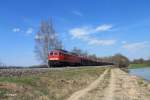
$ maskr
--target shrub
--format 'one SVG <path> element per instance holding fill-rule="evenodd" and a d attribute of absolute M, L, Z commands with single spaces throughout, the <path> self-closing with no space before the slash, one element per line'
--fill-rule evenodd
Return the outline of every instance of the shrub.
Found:
<path fill-rule="evenodd" d="M 124 67 L 128 67 L 130 63 L 129 59 L 121 54 L 117 54 L 113 56 L 112 59 L 115 64 L 117 67 L 122 67 L 120 68 Z"/>

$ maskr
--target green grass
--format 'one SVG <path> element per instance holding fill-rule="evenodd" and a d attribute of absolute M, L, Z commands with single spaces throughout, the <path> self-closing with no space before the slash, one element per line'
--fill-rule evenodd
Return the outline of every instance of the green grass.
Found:
<path fill-rule="evenodd" d="M 1 98 L 5 98 L 7 93 L 9 93 L 9 90 L 5 89 L 0 89 L 0 96 Z"/>
<path fill-rule="evenodd" d="M 36 77 L 33 77 L 29 76 L 27 77 L 0 77 L 0 82 L 9 82 L 13 83 L 22 84 L 34 86 L 36 81 L 40 78 Z"/>
<path fill-rule="evenodd" d="M 129 68 L 139 68 L 150 67 L 150 64 L 131 64 L 130 63 Z"/>
<path fill-rule="evenodd" d="M 92 82 L 97 78 L 104 72 L 105 68 L 93 68 L 87 67 L 89 68 L 84 67 L 86 68 L 67 69 L 63 70 L 54 70 L 47 72 L 46 73 L 34 76 L 15 77 L 0 77 L 0 83 L 7 83 L 9 87 L 12 84 L 16 84 L 16 87 L 9 88 L 9 90 L 13 91 L 14 94 L 18 94 L 14 97 L 7 97 L 4 99 L 3 97 L 3 100 L 34 100 L 32 99 L 39 100 L 64 100 L 74 92 L 83 88 L 84 88 Z M 4 96 L 7 91 L 6 92 L 4 87 L 3 89 L 0 88 L 1 93 L 0 100 L 2 99 L 1 96 L 5 97 Z M 46 99 L 38 99 L 40 98 L 48 98 Z M 29 99 L 23 99 L 24 97 Z M 14 99 L 11 99 L 12 98 Z"/>

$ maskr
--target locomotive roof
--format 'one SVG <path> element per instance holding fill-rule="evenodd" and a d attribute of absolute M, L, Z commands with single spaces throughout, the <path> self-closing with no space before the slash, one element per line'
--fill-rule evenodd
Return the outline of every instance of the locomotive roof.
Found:
<path fill-rule="evenodd" d="M 67 53 L 68 51 L 60 49 L 54 49 L 49 51 L 61 51 Z"/>
<path fill-rule="evenodd" d="M 73 52 L 66 51 L 66 50 L 59 49 L 55 49 L 50 51 L 56 51 L 54 50 L 59 51 L 73 55 L 78 55 L 79 57 L 79 55 Z"/>

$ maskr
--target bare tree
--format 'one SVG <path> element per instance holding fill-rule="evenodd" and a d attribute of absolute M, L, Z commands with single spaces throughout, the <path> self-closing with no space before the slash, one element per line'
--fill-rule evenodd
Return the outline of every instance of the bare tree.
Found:
<path fill-rule="evenodd" d="M 94 54 L 92 54 L 87 57 L 93 60 L 97 60 L 98 57 Z"/>
<path fill-rule="evenodd" d="M 82 50 L 76 47 L 75 47 L 70 51 L 73 53 L 75 53 L 79 55 L 82 55 Z"/>
<path fill-rule="evenodd" d="M 53 25 L 52 20 L 45 20 L 41 22 L 40 28 L 38 32 L 36 33 L 35 40 L 35 52 L 36 56 L 38 59 L 38 60 L 42 61 L 43 64 L 47 64 L 48 55 L 48 51 L 54 49 L 60 49 L 64 48 L 62 46 L 62 42 L 59 40 L 58 35 L 55 31 Z"/>
<path fill-rule="evenodd" d="M 122 67 L 128 67 L 130 63 L 129 59 L 121 54 L 117 54 L 112 57 L 112 61 L 117 65 L 115 66 Z"/>
<path fill-rule="evenodd" d="M 83 56 L 87 57 L 88 56 L 88 52 L 86 51 L 84 51 L 76 47 L 75 47 L 70 51 L 73 53 L 75 53 L 81 56 Z"/>
<path fill-rule="evenodd" d="M 0 61 L 0 67 L 4 66 L 3 65 Z"/>
<path fill-rule="evenodd" d="M 6 65 L 0 61 L 0 69 L 2 67 L 6 67 Z"/>

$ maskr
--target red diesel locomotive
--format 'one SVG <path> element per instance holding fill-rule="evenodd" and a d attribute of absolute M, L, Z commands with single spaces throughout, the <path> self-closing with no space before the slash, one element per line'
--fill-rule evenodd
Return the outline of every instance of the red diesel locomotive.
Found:
<path fill-rule="evenodd" d="M 51 67 L 56 67 L 71 66 L 89 66 L 93 65 L 92 66 L 100 65 L 109 64 L 107 63 L 106 63 L 102 62 L 104 63 L 94 60 L 90 59 L 86 57 L 80 56 L 74 53 L 69 52 L 64 50 L 59 50 L 55 49 L 57 50 L 51 50 L 48 55 L 48 65 Z"/>

